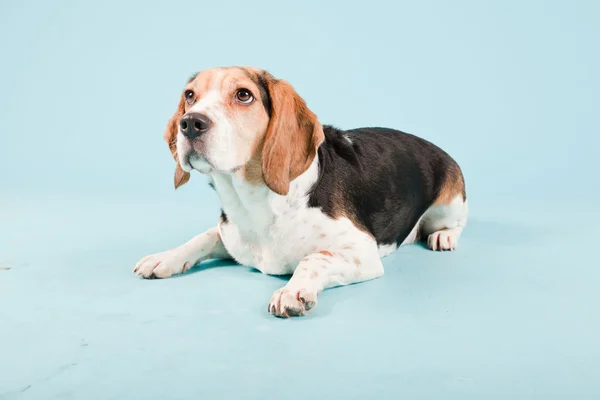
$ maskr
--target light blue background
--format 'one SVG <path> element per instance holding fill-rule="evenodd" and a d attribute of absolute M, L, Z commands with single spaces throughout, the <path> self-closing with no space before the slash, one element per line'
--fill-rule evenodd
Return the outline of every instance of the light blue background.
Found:
<path fill-rule="evenodd" d="M 339 398 L 499 398 L 598 398 L 600 394 L 600 271 L 597 253 L 600 221 L 599 134 L 600 4 L 592 1 L 398 1 L 338 2 L 102 1 L 3 1 L 0 9 L 0 399 L 30 399 Z M 193 269 L 189 274 L 169 280 L 142 281 L 130 273 L 139 257 L 174 246 L 216 223 L 219 208 L 216 197 L 199 174 L 176 193 L 172 188 L 173 161 L 161 135 L 187 77 L 197 70 L 223 65 L 250 65 L 264 68 L 292 83 L 322 121 L 343 128 L 374 125 L 393 127 L 425 137 L 450 152 L 464 168 L 471 211 L 471 220 L 456 253 L 435 254 L 415 244 L 402 249 L 385 259 L 386 276 L 376 281 L 324 292 L 311 316 L 293 321 L 274 319 L 265 312 L 269 297 L 284 281 L 238 266 Z"/>

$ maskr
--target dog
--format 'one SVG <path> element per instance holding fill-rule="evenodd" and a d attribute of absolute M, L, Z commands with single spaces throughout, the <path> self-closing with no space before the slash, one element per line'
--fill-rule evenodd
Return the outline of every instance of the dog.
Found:
<path fill-rule="evenodd" d="M 206 259 L 232 259 L 240 264 L 253 267 L 267 275 L 292 275 L 287 284 L 274 293 L 268 305 L 268 312 L 279 317 L 301 316 L 316 306 L 318 294 L 326 289 L 375 279 L 385 274 L 381 259 L 401 246 L 423 240 L 432 251 L 454 250 L 467 221 L 468 207 L 463 174 L 458 164 L 445 152 L 431 143 L 414 135 L 387 128 L 364 128 L 345 130 L 322 124 L 289 82 L 276 78 L 267 71 L 249 67 L 224 67 L 202 71 L 190 78 L 182 93 L 176 112 L 168 122 L 164 136 L 176 162 L 174 181 L 175 189 L 188 182 L 192 169 L 206 175 L 221 200 L 222 211 L 217 225 L 176 248 L 141 258 L 133 272 L 142 278 L 165 278 L 185 272 Z"/>

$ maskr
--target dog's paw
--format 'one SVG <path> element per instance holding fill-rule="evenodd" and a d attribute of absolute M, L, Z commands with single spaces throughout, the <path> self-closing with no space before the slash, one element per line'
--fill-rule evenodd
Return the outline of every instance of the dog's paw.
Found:
<path fill-rule="evenodd" d="M 154 278 L 167 278 L 173 275 L 185 272 L 193 265 L 193 262 L 176 250 L 169 250 L 169 251 L 153 254 L 143 258 L 135 265 L 133 272 L 138 276 L 151 279 Z"/>
<path fill-rule="evenodd" d="M 429 235 L 427 243 L 429 249 L 436 251 L 448 251 L 455 250 L 456 248 L 460 233 L 460 231 L 453 229 L 446 229 L 437 231 Z"/>
<path fill-rule="evenodd" d="M 272 297 L 268 307 L 268 311 L 275 316 L 284 318 L 303 315 L 317 304 L 317 292 L 304 288 L 295 288 L 283 287 L 275 292 Z"/>

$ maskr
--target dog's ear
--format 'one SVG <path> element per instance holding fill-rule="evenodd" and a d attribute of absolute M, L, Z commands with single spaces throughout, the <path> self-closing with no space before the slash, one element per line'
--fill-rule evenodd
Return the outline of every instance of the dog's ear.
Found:
<path fill-rule="evenodd" d="M 309 110 L 305 102 L 287 81 L 275 79 L 270 73 L 265 73 L 264 77 L 267 84 L 271 105 L 271 114 L 262 150 L 262 172 L 265 183 L 271 190 L 281 195 L 286 195 L 289 191 L 290 182 L 308 169 L 315 157 L 319 146 L 324 140 L 323 129 L 315 114 Z"/>
<path fill-rule="evenodd" d="M 176 162 L 176 167 L 174 177 L 174 185 L 176 189 L 187 182 L 190 177 L 190 173 L 183 170 L 178 160 L 176 143 L 180 120 L 185 112 L 185 105 L 183 96 L 182 95 L 177 110 L 171 118 L 168 123 L 164 133 L 164 138 L 168 144 L 173 157 Z"/>

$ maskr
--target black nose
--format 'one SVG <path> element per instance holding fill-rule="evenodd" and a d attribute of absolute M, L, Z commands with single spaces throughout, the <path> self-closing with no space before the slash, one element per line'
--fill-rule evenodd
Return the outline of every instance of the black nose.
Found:
<path fill-rule="evenodd" d="M 180 129 L 183 135 L 191 139 L 193 139 L 208 131 L 210 127 L 211 122 L 209 118 L 203 114 L 195 113 L 189 113 L 182 117 L 179 124 L 180 125 Z"/>

